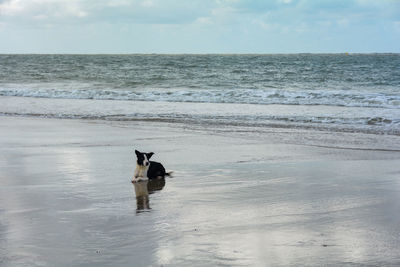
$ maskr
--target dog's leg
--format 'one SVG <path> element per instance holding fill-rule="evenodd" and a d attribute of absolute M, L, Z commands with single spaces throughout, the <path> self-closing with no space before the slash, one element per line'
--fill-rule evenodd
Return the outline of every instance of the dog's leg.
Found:
<path fill-rule="evenodd" d="M 135 178 L 135 176 L 132 180 L 132 184 L 133 183 L 144 181 L 147 181 L 149 179 L 146 177 L 139 177 Z"/>
<path fill-rule="evenodd" d="M 140 173 L 140 169 L 137 167 L 135 168 L 134 177 L 132 179 L 132 183 L 138 182 L 139 180 Z"/>
<path fill-rule="evenodd" d="M 147 172 L 148 168 L 144 168 L 137 166 L 135 170 L 134 176 L 132 180 L 132 183 L 134 183 L 142 181 L 146 181 L 148 180 L 147 176 Z"/>

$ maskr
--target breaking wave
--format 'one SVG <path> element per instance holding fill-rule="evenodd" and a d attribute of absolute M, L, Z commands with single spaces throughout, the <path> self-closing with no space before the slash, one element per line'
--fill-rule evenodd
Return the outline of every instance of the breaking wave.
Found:
<path fill-rule="evenodd" d="M 387 108 L 400 108 L 400 96 L 392 94 L 346 91 L 320 90 L 302 90 L 302 91 L 275 89 L 264 90 L 258 89 L 227 89 L 223 90 L 201 89 L 157 89 L 117 90 L 95 89 L 56 89 L 44 88 L 40 89 L 20 88 L 0 88 L 0 96 L 12 96 L 27 97 L 50 98 L 75 99 L 119 100 L 138 101 L 190 102 L 205 103 L 227 103 L 250 104 L 258 104 L 265 105 L 272 104 L 295 105 L 318 105 L 360 107 Z"/>

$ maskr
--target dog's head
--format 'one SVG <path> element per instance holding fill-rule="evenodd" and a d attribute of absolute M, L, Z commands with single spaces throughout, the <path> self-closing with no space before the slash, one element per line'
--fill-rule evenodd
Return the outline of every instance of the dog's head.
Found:
<path fill-rule="evenodd" d="M 135 153 L 137 157 L 137 164 L 141 166 L 149 166 L 150 164 L 149 160 L 154 153 L 153 152 L 147 153 L 143 153 L 136 150 L 135 149 Z"/>

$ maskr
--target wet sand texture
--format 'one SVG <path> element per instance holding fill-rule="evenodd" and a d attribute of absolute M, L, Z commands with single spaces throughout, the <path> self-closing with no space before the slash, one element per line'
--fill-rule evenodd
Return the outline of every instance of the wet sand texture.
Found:
<path fill-rule="evenodd" d="M 146 266 L 150 265 L 199 266 L 211 265 L 232 266 L 364 265 L 400 265 L 400 154 L 396 152 L 323 148 L 279 143 L 267 136 L 263 139 L 245 135 L 186 128 L 175 124 L 142 122 L 108 122 L 11 117 L 0 117 L 0 266 Z M 174 170 L 174 178 L 134 185 L 130 182 L 135 164 L 134 148 L 155 152 L 154 159 L 163 163 L 167 170 Z"/>

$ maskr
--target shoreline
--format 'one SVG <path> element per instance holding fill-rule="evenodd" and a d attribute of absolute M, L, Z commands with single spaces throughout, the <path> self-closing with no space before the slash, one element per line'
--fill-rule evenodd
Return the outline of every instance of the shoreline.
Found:
<path fill-rule="evenodd" d="M 272 104 L 265 105 L 238 103 L 200 103 L 186 102 L 152 101 L 113 100 L 103 99 L 79 99 L 2 96 L 0 96 L 0 114 L 7 115 L 19 115 L 57 118 L 92 119 L 122 121 L 132 121 L 141 120 L 203 125 L 226 126 L 251 127 L 255 129 L 270 128 L 278 128 L 296 130 L 310 130 L 337 133 L 352 133 L 385 135 L 398 141 L 391 140 L 391 145 L 395 144 L 400 150 L 400 130 L 397 117 L 400 117 L 400 110 L 384 108 L 311 105 L 294 105 Z"/>
<path fill-rule="evenodd" d="M 335 265 L 395 265 L 400 263 L 398 242 L 400 190 L 398 178 L 400 171 L 400 156 L 399 152 L 322 148 L 290 143 L 308 136 L 314 138 L 316 133 L 304 131 L 266 132 L 254 134 L 215 127 L 188 127 L 183 124 L 147 122 L 95 121 L 90 120 L 18 117 L 0 116 L 0 263 L 5 265 L 56 266 L 87 265 L 113 266 L 140 265 L 264 265 L 285 266 L 330 264 Z M 174 177 L 152 187 L 146 199 L 136 199 L 135 186 L 130 183 L 135 163 L 134 149 L 156 153 L 153 160 L 162 162 L 166 169 L 174 171 Z"/>
<path fill-rule="evenodd" d="M 302 124 L 279 122 L 262 119 L 262 116 L 280 116 L 284 114 L 293 114 L 307 110 L 307 116 L 318 116 L 319 107 L 288 107 L 280 105 L 276 106 L 254 106 L 246 104 L 233 104 L 181 103 L 177 105 L 169 102 L 111 101 L 107 100 L 65 99 L 55 99 L 20 97 L 0 97 L 0 116 L 5 117 L 45 118 L 82 120 L 93 121 L 99 120 L 108 123 L 132 124 L 139 123 L 153 123 L 163 125 L 174 125 L 181 128 L 216 133 L 229 134 L 233 136 L 243 136 L 265 142 L 270 142 L 348 149 L 387 151 L 400 151 L 400 135 L 388 134 L 383 134 L 384 129 L 379 126 L 369 126 L 358 131 L 356 125 L 353 130 L 342 124 L 342 126 L 316 123 Z M 339 109 L 331 109 L 328 113 L 334 113 L 341 117 L 351 117 L 358 109 L 344 107 Z M 15 116 L 8 116 L 3 114 L 12 114 Z M 371 134 L 369 128 L 373 129 Z"/>
<path fill-rule="evenodd" d="M 250 134 L 250 139 L 270 143 L 277 143 L 288 145 L 311 147 L 326 149 L 340 150 L 361 151 L 392 152 L 396 153 L 400 152 L 400 136 L 383 134 L 352 132 L 341 132 L 329 131 L 322 129 L 294 128 L 280 127 L 265 127 L 249 126 L 208 124 L 198 123 L 188 123 L 180 121 L 169 120 L 149 119 L 114 120 L 91 118 L 50 117 L 39 115 L 2 114 L 0 118 L 32 119 L 45 120 L 57 120 L 75 121 L 83 123 L 89 123 L 111 125 L 123 125 L 128 126 L 136 123 L 145 125 L 152 124 L 175 128 L 175 127 L 190 131 L 198 132 L 204 134 L 215 134 L 225 136 L 227 135 L 233 138 L 241 138 L 246 134 Z M 352 146 L 343 142 L 340 146 L 332 144 L 324 145 L 331 140 L 322 140 L 325 135 L 335 135 L 336 133 L 340 138 L 344 139 L 348 138 L 351 139 L 360 138 L 358 146 Z M 369 147 L 365 147 L 365 143 L 369 140 L 377 141 L 381 145 L 380 141 L 384 139 L 390 139 L 395 142 L 383 144 L 387 147 L 394 146 L 394 149 L 389 148 Z M 314 138 L 322 139 L 317 142 L 305 142 L 304 137 L 300 138 L 284 138 L 291 135 L 298 135 L 305 136 L 310 135 Z M 278 138 L 273 138 L 273 135 L 278 135 Z M 265 137 L 260 140 L 261 134 Z M 397 149 L 397 142 L 399 146 Z"/>

